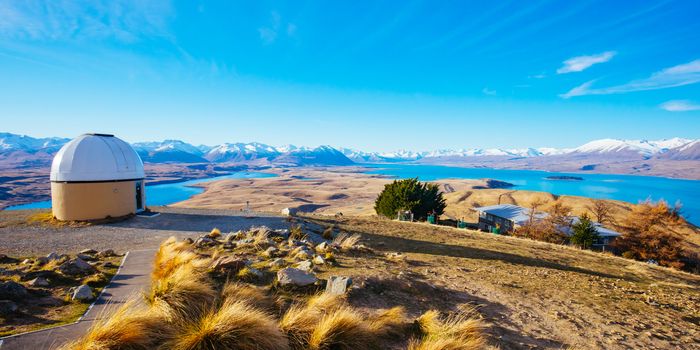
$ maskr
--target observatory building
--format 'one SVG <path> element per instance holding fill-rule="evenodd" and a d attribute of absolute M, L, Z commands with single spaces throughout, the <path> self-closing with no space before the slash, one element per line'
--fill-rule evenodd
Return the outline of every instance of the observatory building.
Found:
<path fill-rule="evenodd" d="M 119 217 L 139 212 L 145 209 L 144 172 L 143 164 L 138 154 L 129 144 L 118 138 L 108 134 L 83 134 L 64 145 L 53 159 L 50 176 L 53 216 L 60 220 L 94 220 Z"/>

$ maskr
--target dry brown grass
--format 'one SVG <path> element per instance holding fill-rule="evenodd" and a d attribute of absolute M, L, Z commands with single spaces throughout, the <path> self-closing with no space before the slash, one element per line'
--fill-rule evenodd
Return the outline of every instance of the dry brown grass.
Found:
<path fill-rule="evenodd" d="M 260 288 L 248 284 L 236 282 L 229 282 L 224 285 L 221 294 L 221 299 L 225 302 L 244 302 L 261 310 L 270 311 L 275 310 L 275 301 L 270 297 Z"/>
<path fill-rule="evenodd" d="M 172 273 L 165 277 L 152 280 L 152 286 L 149 294 L 146 298 L 150 305 L 155 306 L 161 303 L 167 304 L 173 312 L 173 317 L 192 318 L 200 317 L 207 312 L 216 302 L 218 298 L 218 293 L 214 290 L 213 283 L 206 273 L 196 267 L 191 262 L 177 267 Z"/>
<path fill-rule="evenodd" d="M 420 339 L 414 339 L 409 343 L 408 350 L 472 350 L 485 348 L 486 340 L 482 333 L 484 327 L 481 321 L 475 318 L 471 317 L 471 313 L 465 313 L 457 314 L 441 320 L 437 311 L 432 310 L 425 313 L 415 321 L 422 335 Z"/>
<path fill-rule="evenodd" d="M 309 298 L 305 303 L 292 305 L 280 321 L 280 328 L 287 333 L 293 349 L 370 349 L 378 347 L 382 338 L 391 335 L 396 335 L 405 324 L 404 311 L 399 307 L 387 310 L 376 315 L 367 316 L 348 306 L 343 297 L 324 293 Z"/>
<path fill-rule="evenodd" d="M 214 228 L 208 235 L 208 237 L 215 239 L 220 237 L 222 236 L 221 232 L 218 228 Z"/>
<path fill-rule="evenodd" d="M 172 336 L 173 330 L 165 316 L 156 309 L 149 309 L 139 306 L 135 300 L 131 300 L 117 310 L 109 317 L 96 321 L 83 337 L 61 347 L 60 350 L 145 350 L 157 348 L 162 343 Z"/>
<path fill-rule="evenodd" d="M 342 250 L 347 250 L 352 248 L 361 240 L 361 235 L 355 234 L 350 235 L 346 233 L 340 233 L 334 240 L 333 238 L 332 244 L 338 246 Z"/>
<path fill-rule="evenodd" d="M 289 348 L 286 336 L 281 332 L 273 318 L 267 314 L 242 301 L 226 302 L 217 310 L 211 311 L 200 318 L 196 318 L 192 321 L 185 321 L 178 327 L 179 331 L 171 341 L 165 345 L 165 348 L 175 350 L 281 350 Z"/>

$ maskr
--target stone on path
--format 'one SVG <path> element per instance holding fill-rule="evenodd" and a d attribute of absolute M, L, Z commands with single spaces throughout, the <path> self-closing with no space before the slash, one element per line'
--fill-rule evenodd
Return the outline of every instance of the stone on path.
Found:
<path fill-rule="evenodd" d="M 352 282 L 352 279 L 348 277 L 336 276 L 331 276 L 327 282 L 325 292 L 331 294 L 336 295 L 340 295 L 345 294 Z"/>
<path fill-rule="evenodd" d="M 94 271 L 94 267 L 89 264 L 80 258 L 76 258 L 71 260 L 67 261 L 59 266 L 58 268 L 61 273 L 68 275 L 78 275 L 90 273 Z"/>
<path fill-rule="evenodd" d="M 282 286 L 288 286 L 301 287 L 311 285 L 316 283 L 317 279 L 312 273 L 306 272 L 299 269 L 293 268 L 286 268 L 277 272 L 277 279 L 278 283 Z"/>
<path fill-rule="evenodd" d="M 0 315 L 9 315 L 17 311 L 18 307 L 17 304 L 12 301 L 8 300 L 0 300 Z"/>
<path fill-rule="evenodd" d="M 94 296 L 93 291 L 91 287 L 87 285 L 82 285 L 78 287 L 77 287 L 73 293 L 72 298 L 72 300 L 84 301 L 88 301 L 94 299 Z"/>
<path fill-rule="evenodd" d="M 27 297 L 28 293 L 25 287 L 17 282 L 11 281 L 6 281 L 4 282 L 0 282 L 0 299 L 7 299 L 12 300 L 19 301 Z"/>
<path fill-rule="evenodd" d="M 47 279 L 43 277 L 37 277 L 29 282 L 28 284 L 33 287 L 45 287 L 49 286 L 49 283 Z"/>

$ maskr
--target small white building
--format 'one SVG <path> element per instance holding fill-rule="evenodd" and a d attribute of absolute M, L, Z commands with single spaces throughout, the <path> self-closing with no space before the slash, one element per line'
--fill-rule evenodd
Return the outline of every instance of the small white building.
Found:
<path fill-rule="evenodd" d="M 144 168 L 140 157 L 129 144 L 118 138 L 108 134 L 83 134 L 70 141 L 62 147 L 53 159 L 50 176 L 53 216 L 60 220 L 93 220 L 120 217 L 136 213 L 145 209 Z"/>
<path fill-rule="evenodd" d="M 529 222 L 530 218 L 531 209 L 509 204 L 501 204 L 474 208 L 479 214 L 478 228 L 483 231 L 494 232 L 494 229 L 498 228 L 498 233 L 506 233 L 511 232 Z M 598 233 L 599 239 L 593 243 L 592 248 L 597 249 L 605 250 L 621 233 L 611 230 L 596 222 L 592 222 Z M 546 212 L 536 212 L 533 216 L 533 220 L 542 220 L 549 216 Z M 572 235 L 571 226 L 561 228 L 561 231 L 568 236 Z M 579 222 L 579 217 L 571 215 L 570 220 L 572 226 Z"/>

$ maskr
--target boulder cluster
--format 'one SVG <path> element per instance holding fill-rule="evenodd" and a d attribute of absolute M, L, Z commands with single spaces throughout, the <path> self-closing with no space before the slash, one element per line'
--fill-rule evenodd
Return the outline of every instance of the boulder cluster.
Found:
<path fill-rule="evenodd" d="M 200 250 L 215 251 L 210 268 L 212 271 L 228 278 L 233 277 L 250 281 L 257 280 L 275 283 L 276 287 L 290 289 L 321 288 L 325 287 L 328 292 L 342 295 L 352 283 L 349 277 L 333 276 L 326 281 L 317 276 L 318 272 L 336 264 L 336 256 L 343 251 L 364 250 L 369 249 L 358 242 L 359 236 L 347 239 L 351 236 L 328 231 L 309 223 L 303 223 L 290 229 L 273 230 L 267 227 L 254 227 L 247 231 L 240 231 L 223 234 L 217 229 L 194 239 L 185 239 Z"/>
<path fill-rule="evenodd" d="M 110 249 L 102 251 L 91 249 L 86 249 L 73 256 L 52 252 L 46 255 L 22 260 L 10 258 L 3 255 L 1 261 L 7 265 L 0 269 L 0 316 L 7 317 L 15 314 L 20 310 L 22 304 L 34 304 L 50 306 L 57 306 L 62 305 L 68 300 L 83 302 L 94 300 L 96 296 L 93 287 L 95 281 L 104 281 L 106 277 L 99 269 L 104 268 L 117 268 L 112 262 L 104 260 L 119 255 Z"/>

